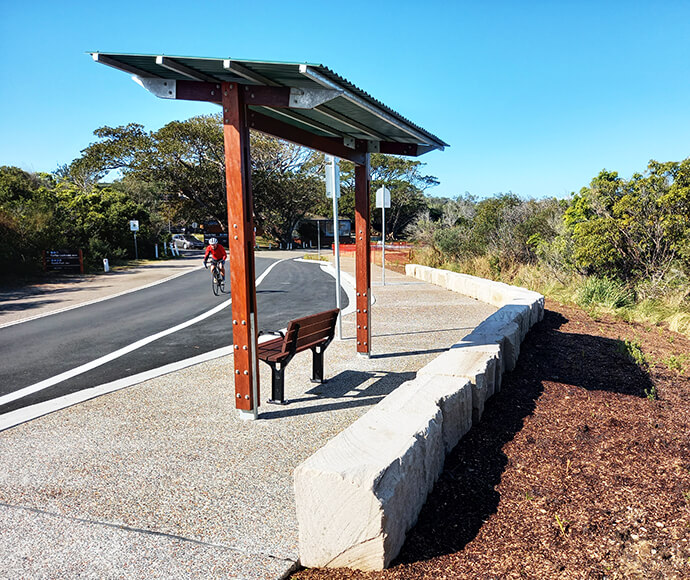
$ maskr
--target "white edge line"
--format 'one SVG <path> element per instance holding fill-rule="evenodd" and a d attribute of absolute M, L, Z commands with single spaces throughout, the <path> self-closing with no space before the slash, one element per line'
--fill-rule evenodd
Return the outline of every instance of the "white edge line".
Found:
<path fill-rule="evenodd" d="M 158 339 L 183 329 L 207 318 L 229 306 L 232 302 L 231 298 L 198 316 L 168 329 L 142 339 L 113 352 L 75 368 L 21 389 L 0 397 L 0 406 L 45 389 L 73 377 L 86 372 L 140 348 Z M 279 263 L 286 260 L 280 260 L 270 265 L 255 282 L 257 286 L 263 281 L 271 270 Z M 48 405 L 49 401 L 38 405 Z M 141 373 L 135 376 L 142 376 L 147 373 Z M 152 372 L 157 369 L 152 369 L 146 372 Z M 90 389 L 85 389 L 79 392 L 85 392 Z M 57 398 L 53 401 L 61 400 Z M 148 380 L 144 378 L 140 380 Z"/>
<path fill-rule="evenodd" d="M 188 320 L 175 326 L 141 339 L 99 358 L 34 384 L 0 397 L 0 406 L 24 397 L 94 369 L 142 347 L 158 339 L 183 329 L 203 320 L 231 305 L 231 298 L 194 318 Z"/>
<path fill-rule="evenodd" d="M 47 401 L 39 403 L 0 415 L 0 431 L 41 416 L 76 404 L 109 393 L 197 364 L 230 354 L 233 350 L 231 345 L 226 347 L 212 351 L 193 357 L 111 382 L 82 390 Z"/>
<path fill-rule="evenodd" d="M 222 348 L 143 372 L 108 383 L 82 390 L 60 397 L 15 410 L 0 416 L 0 431 L 5 430 L 56 411 L 126 388 L 181 370 L 185 368 L 230 355 L 233 351 L 232 344 Z M 266 335 L 258 338 L 259 343 L 271 340 L 271 336 Z"/>
<path fill-rule="evenodd" d="M 348 299 L 348 307 L 340 313 L 342 317 L 355 311 L 356 307 L 356 290 L 355 292 L 356 283 L 355 278 L 348 273 L 341 270 L 340 272 L 341 282 L 341 286 L 346 292 Z M 321 268 L 323 271 L 336 278 L 336 270 L 332 264 L 328 263 L 329 264 L 321 264 Z"/>
<path fill-rule="evenodd" d="M 341 269 L 340 273 L 341 279 L 341 286 L 345 291 L 348 297 L 348 306 L 345 310 L 341 311 L 341 317 L 356 311 L 356 281 L 354 277 Z M 330 261 L 303 259 L 305 258 L 294 258 L 293 261 L 304 263 L 317 264 L 321 267 L 322 270 L 337 279 L 335 268 Z M 375 301 L 372 295 L 372 305 Z"/>
<path fill-rule="evenodd" d="M 52 315 L 57 314 L 81 307 L 104 301 L 157 285 L 187 274 L 202 268 L 202 266 L 198 266 L 184 272 L 179 272 L 163 279 L 159 280 L 137 287 L 122 291 L 118 293 L 80 303 L 21 319 L 0 324 L 0 329 Z"/>

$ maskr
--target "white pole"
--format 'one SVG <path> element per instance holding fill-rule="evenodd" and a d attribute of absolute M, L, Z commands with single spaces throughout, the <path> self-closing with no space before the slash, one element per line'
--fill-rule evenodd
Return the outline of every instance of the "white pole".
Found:
<path fill-rule="evenodd" d="M 339 230 L 338 207 L 338 196 L 334 194 L 333 201 L 334 225 L 334 248 L 335 258 L 336 280 L 336 306 L 339 310 L 341 307 L 341 287 L 340 264 L 339 241 Z M 342 325 L 342 316 L 338 315 L 338 339 L 342 340 L 343 336 Z M 339 187 L 338 179 L 335 179 L 336 185 Z M 333 163 L 337 163 L 336 159 Z"/>
<path fill-rule="evenodd" d="M 385 227 L 385 203 L 383 208 L 382 206 L 382 283 L 385 287 Z"/>
<path fill-rule="evenodd" d="M 339 241 L 338 197 L 340 192 L 339 173 L 339 166 L 337 158 L 329 155 L 325 155 L 326 167 L 327 191 L 331 190 L 333 198 L 333 218 L 334 240 L 334 248 L 336 279 L 336 307 L 341 310 L 341 287 L 340 264 Z M 342 323 L 342 313 L 338 317 L 338 326 L 337 339 L 343 340 Z"/>
<path fill-rule="evenodd" d="M 317 220 L 317 237 L 318 251 L 318 255 L 319 261 L 321 258 L 321 253 L 320 234 L 320 220 Z"/>

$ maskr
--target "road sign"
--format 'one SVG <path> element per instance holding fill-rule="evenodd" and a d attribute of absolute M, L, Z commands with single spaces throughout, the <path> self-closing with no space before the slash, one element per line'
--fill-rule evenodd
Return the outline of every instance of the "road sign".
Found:
<path fill-rule="evenodd" d="M 129 225 L 130 223 L 130 231 L 135 232 L 139 231 L 139 224 L 138 220 L 130 220 Z"/>
<path fill-rule="evenodd" d="M 390 191 L 385 186 L 381 186 L 376 192 L 376 208 L 391 208 Z"/>
<path fill-rule="evenodd" d="M 43 253 L 44 265 L 44 270 L 48 271 L 51 270 L 78 271 L 83 274 L 83 257 L 81 249 L 77 250 L 48 250 Z"/>
<path fill-rule="evenodd" d="M 328 199 L 333 199 L 333 193 L 336 192 L 336 198 L 340 198 L 340 184 L 339 165 L 335 158 L 335 157 L 327 155 L 325 168 L 326 170 L 326 195 Z"/>

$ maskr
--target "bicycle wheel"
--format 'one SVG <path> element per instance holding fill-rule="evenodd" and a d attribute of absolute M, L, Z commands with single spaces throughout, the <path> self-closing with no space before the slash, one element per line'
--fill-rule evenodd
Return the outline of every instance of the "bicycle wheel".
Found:
<path fill-rule="evenodd" d="M 219 283 L 219 279 L 218 275 L 215 270 L 212 273 L 212 290 L 214 294 L 214 295 L 218 296 L 220 292 Z"/>

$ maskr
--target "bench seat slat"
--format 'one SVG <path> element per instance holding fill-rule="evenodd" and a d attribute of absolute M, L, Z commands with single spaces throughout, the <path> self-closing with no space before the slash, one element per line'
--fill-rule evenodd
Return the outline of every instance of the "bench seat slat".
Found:
<path fill-rule="evenodd" d="M 298 352 L 316 345 L 320 342 L 324 342 L 332 337 L 334 331 L 338 310 L 337 309 L 317 314 L 311 317 L 306 317 L 300 321 L 300 326 L 297 341 L 297 348 Z"/>
<path fill-rule="evenodd" d="M 323 383 L 323 359 L 324 351 L 333 339 L 339 310 L 337 309 L 314 314 L 291 321 L 288 325 L 285 335 L 264 342 L 257 345 L 257 355 L 259 359 L 269 364 L 272 368 L 272 402 L 284 402 L 284 388 L 283 384 L 284 370 L 294 355 L 308 349 L 312 349 L 312 381 Z"/>
<path fill-rule="evenodd" d="M 289 324 L 284 337 L 279 337 L 259 344 L 257 348 L 257 355 L 260 360 L 272 363 L 280 363 L 283 359 L 288 359 L 295 354 L 327 343 L 332 339 L 339 310 L 335 309 L 323 312 L 293 320 Z"/>

